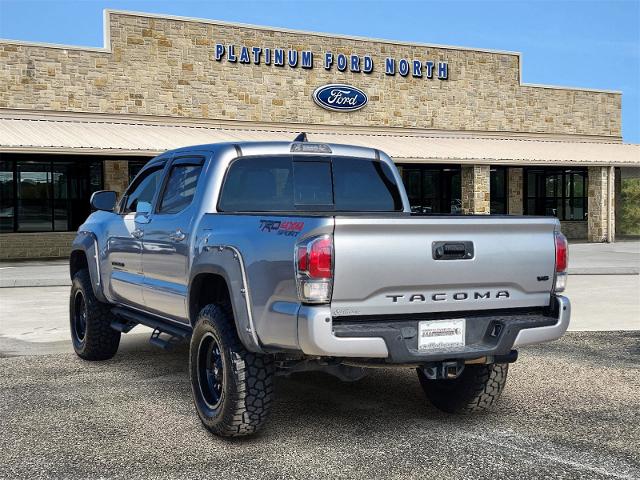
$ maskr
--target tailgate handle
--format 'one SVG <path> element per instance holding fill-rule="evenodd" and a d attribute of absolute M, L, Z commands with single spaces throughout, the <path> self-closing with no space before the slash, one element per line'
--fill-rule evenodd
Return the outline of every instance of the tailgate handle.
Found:
<path fill-rule="evenodd" d="M 432 243 L 432 255 L 435 260 L 459 260 L 472 259 L 474 256 L 474 249 L 473 242 L 469 241 L 450 241 L 448 242 L 440 241 Z"/>

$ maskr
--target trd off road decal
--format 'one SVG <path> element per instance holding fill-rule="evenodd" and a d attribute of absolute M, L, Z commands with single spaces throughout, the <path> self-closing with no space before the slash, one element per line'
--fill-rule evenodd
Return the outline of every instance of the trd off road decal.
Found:
<path fill-rule="evenodd" d="M 281 235 L 296 237 L 304 227 L 304 222 L 283 221 L 275 220 L 269 220 L 261 219 L 259 222 L 259 231 L 265 233 L 274 233 Z"/>

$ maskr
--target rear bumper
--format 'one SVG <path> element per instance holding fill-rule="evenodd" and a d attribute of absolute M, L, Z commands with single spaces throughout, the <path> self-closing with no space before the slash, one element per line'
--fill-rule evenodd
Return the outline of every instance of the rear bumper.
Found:
<path fill-rule="evenodd" d="M 449 319 L 453 315 L 467 318 L 466 346 L 452 351 L 422 352 L 417 350 L 417 324 L 420 319 L 400 318 L 394 319 L 382 318 L 370 319 L 332 318 L 329 306 L 303 306 L 298 313 L 298 341 L 301 349 L 306 355 L 370 359 L 382 359 L 387 363 L 401 363 L 414 364 L 451 359 L 472 359 L 487 356 L 506 356 L 513 348 L 554 340 L 561 337 L 568 327 L 570 315 L 570 303 L 566 297 L 555 296 L 548 312 L 530 312 L 478 313 L 473 315 L 449 314 Z M 498 335 L 493 335 L 496 324 L 500 326 Z"/>
<path fill-rule="evenodd" d="M 557 303 L 557 320 L 553 325 L 524 329 L 519 332 L 514 343 L 514 348 L 551 341 L 558 339 L 566 332 L 570 321 L 571 308 L 569 298 L 562 296 L 556 296 L 555 299 Z"/>

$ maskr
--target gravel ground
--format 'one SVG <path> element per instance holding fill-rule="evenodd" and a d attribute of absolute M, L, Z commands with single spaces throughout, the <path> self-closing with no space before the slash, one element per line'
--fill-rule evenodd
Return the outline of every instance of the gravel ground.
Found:
<path fill-rule="evenodd" d="M 510 368 L 508 384 L 496 411 L 464 418 L 442 414 L 426 403 L 413 370 L 376 370 L 362 381 L 348 385 L 323 374 L 308 373 L 276 380 L 277 401 L 266 429 L 255 438 L 229 441 L 213 437 L 202 428 L 192 405 L 187 370 L 187 349 L 183 346 L 171 353 L 147 349 L 120 353 L 112 360 L 100 363 L 87 363 L 70 354 L 0 358 L 0 478 L 13 478 L 255 478 L 640 478 L 640 332 L 602 332 L 569 334 L 556 343 L 521 350 L 520 360 Z"/>

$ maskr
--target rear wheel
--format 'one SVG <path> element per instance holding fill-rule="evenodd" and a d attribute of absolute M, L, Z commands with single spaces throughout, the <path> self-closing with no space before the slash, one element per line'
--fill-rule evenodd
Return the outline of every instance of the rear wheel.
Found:
<path fill-rule="evenodd" d="M 417 369 L 419 380 L 425 394 L 429 401 L 439 409 L 449 413 L 460 413 L 464 414 L 488 410 L 497 400 L 501 394 L 506 382 L 508 370 L 508 364 L 491 364 L 487 365 L 467 365 L 458 378 L 450 380 L 429 380 L 420 368 Z"/>
<path fill-rule="evenodd" d="M 111 328 L 111 323 L 113 316 L 110 311 L 110 306 L 99 301 L 94 295 L 88 270 L 84 269 L 77 272 L 73 277 L 70 299 L 70 328 L 73 347 L 77 355 L 86 360 L 105 360 L 113 357 L 117 351 L 119 345 L 121 333 Z"/>
<path fill-rule="evenodd" d="M 227 309 L 211 303 L 202 309 L 195 324 L 190 347 L 190 374 L 195 406 L 202 423 L 214 434 L 227 437 L 250 435 L 258 431 L 267 419 L 273 397 L 274 362 L 271 356 L 257 354 L 247 351 L 238 338 L 232 316 Z"/>

